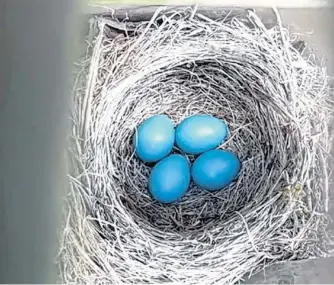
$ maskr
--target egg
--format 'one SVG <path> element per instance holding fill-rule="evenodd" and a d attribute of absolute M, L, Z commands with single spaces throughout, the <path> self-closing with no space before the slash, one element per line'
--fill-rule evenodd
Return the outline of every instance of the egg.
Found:
<path fill-rule="evenodd" d="M 135 150 L 139 158 L 146 162 L 154 162 L 158 161 L 168 155 L 171 151 L 175 142 L 175 132 L 173 124 L 171 120 L 165 115 L 157 115 L 151 117 L 143 122 L 137 129 L 134 135 L 133 140 Z"/>
<path fill-rule="evenodd" d="M 165 158 L 156 164 L 153 168 L 149 177 L 149 190 L 153 197 L 155 199 L 163 203 L 171 203 L 176 201 L 180 199 L 186 192 L 189 186 L 190 182 L 190 167 L 188 162 L 186 158 L 182 156 L 177 154 L 173 154 Z"/>
<path fill-rule="evenodd" d="M 193 164 L 191 171 L 192 177 L 195 184 L 204 189 L 211 191 L 218 190 L 223 188 L 230 184 L 237 176 L 240 170 L 240 162 L 238 158 L 234 153 L 226 151 L 220 150 L 211 150 L 202 154 L 197 158 Z"/>
<path fill-rule="evenodd" d="M 208 150 L 213 149 L 222 143 L 226 139 L 228 131 L 226 124 L 221 120 L 212 116 L 204 114 L 198 114 L 189 117 L 185 119 L 180 123 L 176 129 L 175 135 L 176 139 L 176 143 L 179 148 L 186 153 L 191 154 L 199 154 Z"/>

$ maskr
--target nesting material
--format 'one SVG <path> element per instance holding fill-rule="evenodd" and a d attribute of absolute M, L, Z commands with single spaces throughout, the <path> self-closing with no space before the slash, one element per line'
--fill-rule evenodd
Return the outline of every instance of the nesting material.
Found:
<path fill-rule="evenodd" d="M 274 262 L 311 258 L 326 255 L 328 247 L 326 208 L 328 203 L 328 173 L 327 162 L 330 147 L 328 129 L 330 111 L 329 98 L 329 83 L 325 68 L 320 66 L 311 51 L 297 50 L 294 46 L 295 38 L 282 26 L 279 17 L 277 26 L 267 29 L 256 14 L 250 11 L 248 17 L 234 17 L 213 21 L 191 9 L 180 12 L 157 12 L 149 23 L 142 23 L 133 31 L 117 31 L 109 18 L 94 18 L 91 23 L 90 44 L 74 89 L 73 126 L 71 136 L 70 190 L 65 228 L 62 235 L 60 257 L 61 273 L 64 283 L 159 284 L 222 284 L 235 282 Z M 237 181 L 224 191 L 210 192 L 198 189 L 194 184 L 180 202 L 172 204 L 160 204 L 152 199 L 147 189 L 148 179 L 151 168 L 135 156 L 131 140 L 137 126 L 152 115 L 167 114 L 177 124 L 186 117 L 198 113 L 210 114 L 225 121 L 230 128 L 229 139 L 218 148 L 230 150 L 238 155 L 242 163 L 242 169 Z"/>

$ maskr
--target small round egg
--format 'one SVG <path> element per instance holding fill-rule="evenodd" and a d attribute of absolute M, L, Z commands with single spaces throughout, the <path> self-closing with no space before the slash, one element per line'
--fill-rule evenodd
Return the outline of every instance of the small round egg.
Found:
<path fill-rule="evenodd" d="M 153 168 L 151 173 L 149 177 L 149 190 L 153 197 L 155 199 L 163 203 L 171 203 L 176 201 L 180 199 L 186 192 L 189 186 L 190 182 L 190 167 L 188 162 L 186 158 L 182 156 L 177 154 L 173 154 L 165 158 L 156 164 Z"/>
<path fill-rule="evenodd" d="M 134 135 L 133 140 L 134 147 L 137 154 L 139 158 L 146 162 L 154 162 L 158 161 L 168 155 L 171 151 L 173 147 L 175 140 L 175 132 L 173 124 L 169 117 L 165 115 L 157 115 L 151 117 L 143 122 L 137 129 Z"/>
<path fill-rule="evenodd" d="M 186 153 L 191 154 L 199 154 L 208 150 L 213 149 L 223 142 L 226 138 L 228 133 L 228 129 L 226 124 L 221 120 L 212 116 L 204 114 L 198 114 L 189 117 L 183 120 L 178 126 L 175 133 L 176 139 L 176 143 L 179 148 Z"/>
<path fill-rule="evenodd" d="M 220 150 L 211 150 L 202 154 L 197 158 L 193 164 L 191 171 L 192 177 L 195 184 L 204 189 L 211 191 L 218 190 L 223 188 L 230 184 L 237 176 L 240 170 L 240 161 L 234 153 L 226 151 Z"/>

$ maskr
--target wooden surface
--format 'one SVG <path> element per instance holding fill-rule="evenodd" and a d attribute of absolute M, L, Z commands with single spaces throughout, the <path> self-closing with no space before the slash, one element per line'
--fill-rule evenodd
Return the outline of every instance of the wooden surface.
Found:
<path fill-rule="evenodd" d="M 87 12 L 90 14 L 98 14 L 111 15 L 121 21 L 125 20 L 133 22 L 142 22 L 149 21 L 154 13 L 158 8 L 163 6 L 156 5 L 142 6 L 121 6 L 110 5 L 102 7 L 96 6 L 91 6 Z M 234 7 L 208 6 L 199 6 L 197 11 L 205 16 L 215 20 L 217 19 L 224 18 L 228 13 L 230 18 L 237 15 L 247 15 L 247 9 L 254 9 L 249 7 L 242 8 Z M 276 18 L 274 13 L 271 8 L 255 8 L 256 12 L 260 15 L 265 24 L 269 26 L 273 26 L 276 22 Z M 181 5 L 172 6 L 166 7 L 166 12 L 178 9 L 179 10 L 183 10 L 190 7 L 188 6 Z"/>

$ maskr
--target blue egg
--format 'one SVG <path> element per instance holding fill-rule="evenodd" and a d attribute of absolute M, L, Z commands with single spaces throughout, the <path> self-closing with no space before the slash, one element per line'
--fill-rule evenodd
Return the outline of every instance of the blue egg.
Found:
<path fill-rule="evenodd" d="M 154 162 L 158 161 L 168 155 L 171 151 L 173 147 L 175 140 L 175 132 L 173 124 L 171 120 L 165 115 L 156 115 L 144 121 L 138 128 L 134 136 L 133 141 L 135 150 L 140 159 L 141 159 L 145 162 Z"/>
<path fill-rule="evenodd" d="M 190 183 L 190 169 L 189 164 L 186 158 L 182 156 L 177 154 L 173 154 L 165 158 L 156 164 L 152 170 L 149 179 L 149 189 L 153 197 L 160 202 L 165 203 L 169 203 L 174 202 L 178 200 L 184 195 L 188 188 Z"/>
<path fill-rule="evenodd" d="M 183 120 L 178 126 L 175 133 L 177 146 L 183 151 L 190 154 L 199 154 L 208 150 L 213 149 L 222 143 L 226 139 L 228 131 L 226 124 L 221 120 L 212 116 L 204 114 L 197 114 L 189 117 Z"/>
<path fill-rule="evenodd" d="M 212 191 L 221 189 L 225 187 L 231 183 L 237 176 L 240 170 L 240 162 L 238 158 L 234 153 L 226 151 L 220 150 L 211 150 L 202 154 L 197 158 L 193 164 L 191 171 L 192 177 L 196 185 L 207 190 Z"/>

